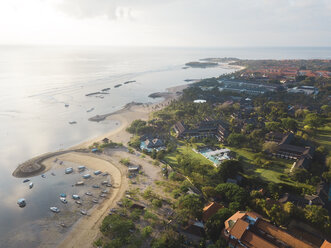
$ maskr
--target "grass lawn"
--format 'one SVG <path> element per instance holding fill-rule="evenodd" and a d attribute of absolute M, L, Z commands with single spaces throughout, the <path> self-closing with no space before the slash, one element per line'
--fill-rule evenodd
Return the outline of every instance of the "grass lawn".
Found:
<path fill-rule="evenodd" d="M 324 127 L 320 128 L 317 131 L 317 135 L 313 138 L 313 142 L 314 141 L 319 144 L 323 146 L 325 146 L 329 153 L 330 156 L 331 154 L 331 126 L 329 125 L 325 125 Z"/>
<path fill-rule="evenodd" d="M 177 157 L 178 153 L 189 156 L 195 160 L 201 161 L 199 162 L 202 164 L 214 165 L 213 164 L 213 163 L 200 154 L 197 153 L 192 150 L 194 148 L 190 145 L 186 145 L 185 142 L 181 141 L 180 140 L 176 151 L 166 155 L 164 159 L 165 161 L 171 165 L 175 165 L 174 166 L 178 165 L 177 162 L 176 155 Z"/>
<path fill-rule="evenodd" d="M 237 153 L 237 156 L 241 156 L 243 160 L 244 164 L 244 172 L 248 177 L 257 176 L 264 181 L 269 182 L 278 183 L 282 183 L 298 187 L 304 187 L 308 189 L 313 189 L 313 187 L 309 185 L 295 182 L 289 179 L 281 179 L 280 176 L 287 176 L 294 161 L 290 160 L 283 159 L 277 158 L 268 158 L 272 163 L 269 168 L 265 168 L 257 167 L 254 163 L 254 159 L 255 153 L 250 150 L 251 149 L 244 148 L 226 147 Z"/>

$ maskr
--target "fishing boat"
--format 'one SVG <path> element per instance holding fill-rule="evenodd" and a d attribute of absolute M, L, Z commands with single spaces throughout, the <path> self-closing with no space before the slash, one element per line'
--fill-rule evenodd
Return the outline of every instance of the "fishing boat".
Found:
<path fill-rule="evenodd" d="M 69 124 L 77 124 L 77 122 L 75 121 L 69 121 Z"/>
<path fill-rule="evenodd" d="M 50 210 L 55 213 L 59 213 L 60 212 L 59 208 L 55 207 L 50 207 Z"/>
<path fill-rule="evenodd" d="M 32 188 L 34 184 L 31 182 L 29 185 L 30 190 Z"/>
<path fill-rule="evenodd" d="M 78 170 L 81 171 L 83 171 L 87 168 L 84 166 L 78 166 Z"/>
<path fill-rule="evenodd" d="M 55 173 L 52 172 L 51 175 L 54 176 L 55 176 Z"/>
<path fill-rule="evenodd" d="M 68 202 L 65 197 L 60 197 L 60 201 L 65 204 L 69 203 Z"/>
<path fill-rule="evenodd" d="M 114 88 L 118 88 L 118 87 L 122 86 L 122 84 L 118 84 L 114 86 Z"/>
<path fill-rule="evenodd" d="M 109 91 L 111 89 L 109 88 L 105 88 L 101 90 L 104 92 L 105 91 Z"/>
<path fill-rule="evenodd" d="M 100 170 L 96 170 L 98 171 L 94 171 L 94 175 L 98 175 L 102 173 Z"/>
<path fill-rule="evenodd" d="M 90 192 L 85 192 L 85 195 L 92 196 L 92 193 Z"/>
<path fill-rule="evenodd" d="M 73 196 L 72 194 L 72 198 L 75 200 L 79 200 L 80 199 L 79 195 L 74 194 Z"/>
<path fill-rule="evenodd" d="M 82 205 L 82 202 L 77 200 L 74 202 L 79 205 Z"/>
<path fill-rule="evenodd" d="M 90 109 L 85 112 L 91 112 L 95 109 L 93 108 Z"/>
<path fill-rule="evenodd" d="M 42 178 L 46 178 L 46 175 L 42 174 L 41 176 Z"/>
<path fill-rule="evenodd" d="M 98 185 L 92 185 L 93 188 L 100 188 L 100 186 Z"/>
<path fill-rule="evenodd" d="M 25 179 L 24 178 L 23 183 L 29 182 L 31 180 L 29 179 Z"/>
<path fill-rule="evenodd" d="M 26 206 L 26 200 L 23 198 L 22 198 L 18 200 L 17 203 L 19 206 L 20 207 L 22 208 Z"/>
<path fill-rule="evenodd" d="M 61 197 L 65 198 L 66 196 L 66 194 L 65 193 L 61 193 L 60 196 Z"/>
<path fill-rule="evenodd" d="M 82 181 L 78 181 L 76 184 L 76 186 L 80 186 L 84 185 L 84 182 Z"/>
<path fill-rule="evenodd" d="M 82 210 L 79 212 L 83 215 L 87 215 L 87 211 L 83 210 Z"/>
<path fill-rule="evenodd" d="M 98 203 L 98 200 L 96 199 L 91 200 L 94 202 L 92 203 Z"/>
<path fill-rule="evenodd" d="M 69 167 L 65 169 L 65 174 L 69 174 L 73 172 L 73 168 L 71 167 Z"/>
<path fill-rule="evenodd" d="M 69 107 L 69 104 L 65 104 L 65 107 Z"/>
<path fill-rule="evenodd" d="M 84 177 L 82 178 L 87 179 L 91 177 L 91 175 L 90 174 L 86 174 L 82 176 Z"/>

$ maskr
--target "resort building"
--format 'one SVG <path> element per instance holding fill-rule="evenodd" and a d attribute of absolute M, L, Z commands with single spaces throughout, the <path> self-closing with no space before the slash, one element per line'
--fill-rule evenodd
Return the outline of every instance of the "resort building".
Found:
<path fill-rule="evenodd" d="M 291 93 L 303 93 L 307 95 L 311 95 L 313 94 L 317 95 L 319 92 L 320 91 L 316 88 L 312 86 L 298 86 L 300 87 L 296 87 L 288 89 L 288 92 Z"/>
<path fill-rule="evenodd" d="M 283 134 L 270 132 L 266 136 L 266 140 L 268 141 L 272 141 L 278 143 L 278 145 L 277 149 L 273 154 L 274 156 L 286 159 L 296 160 L 293 164 L 293 165 L 290 171 L 292 172 L 294 170 L 299 168 L 304 169 L 309 169 L 309 167 L 312 161 L 314 153 L 314 149 L 312 147 L 308 146 L 303 147 L 303 146 L 292 145 L 291 143 L 293 142 L 295 137 L 293 133 Z"/>
<path fill-rule="evenodd" d="M 177 122 L 174 127 L 175 133 L 176 131 L 177 138 L 194 138 L 192 137 L 199 138 L 203 138 L 216 137 L 220 142 L 224 142 L 225 138 L 227 137 L 229 133 L 225 125 L 225 124 L 220 121 L 216 121 L 208 119 L 206 120 L 201 122 L 195 127 L 197 128 L 190 128 L 181 122 Z"/>
<path fill-rule="evenodd" d="M 228 240 L 229 247 L 234 248 L 302 248 L 316 248 L 321 247 L 314 244 L 312 244 L 307 241 L 299 239 L 291 235 L 285 231 L 273 225 L 258 214 L 253 212 L 243 212 L 239 211 L 225 221 L 225 227 L 223 232 L 223 236 Z"/>
<path fill-rule="evenodd" d="M 140 148 L 141 150 L 145 150 L 149 152 L 152 152 L 150 151 L 155 150 L 159 151 L 160 150 L 165 149 L 164 143 L 161 139 L 157 138 L 146 138 L 145 140 L 141 141 Z"/>

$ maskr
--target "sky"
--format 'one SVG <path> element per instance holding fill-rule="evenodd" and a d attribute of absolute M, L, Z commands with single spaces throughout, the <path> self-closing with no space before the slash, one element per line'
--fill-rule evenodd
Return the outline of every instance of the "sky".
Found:
<path fill-rule="evenodd" d="M 102 45 L 125 46 L 152 46 L 227 47 L 296 46 L 331 46 L 331 0 L 0 0 L 0 44 L 12 45 L 21 44 L 46 45 Z"/>

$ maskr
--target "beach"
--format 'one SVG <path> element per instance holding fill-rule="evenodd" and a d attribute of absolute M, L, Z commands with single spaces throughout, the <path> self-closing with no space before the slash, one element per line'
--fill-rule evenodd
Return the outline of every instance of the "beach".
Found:
<path fill-rule="evenodd" d="M 40 161 L 42 168 L 37 170 L 37 175 L 45 172 L 63 167 L 58 161 L 86 166 L 89 170 L 94 171 L 99 170 L 110 174 L 111 181 L 113 186 L 108 197 L 97 205 L 88 210 L 88 215 L 80 217 L 75 223 L 64 232 L 53 225 L 47 223 L 50 227 L 46 230 L 42 231 L 40 247 L 91 247 L 92 242 L 96 239 L 99 232 L 99 228 L 103 219 L 108 213 L 110 208 L 116 207 L 116 202 L 120 200 L 129 186 L 127 175 L 127 167 L 120 163 L 121 158 L 131 158 L 132 161 L 139 161 L 139 165 L 143 165 L 147 169 L 152 166 L 149 158 L 141 158 L 129 153 L 125 147 L 116 149 L 111 149 L 106 153 L 96 154 L 89 152 L 88 147 L 96 142 L 101 142 L 102 139 L 107 138 L 114 142 L 121 143 L 126 146 L 132 135 L 125 131 L 131 122 L 137 119 L 148 120 L 149 115 L 154 111 L 161 109 L 180 96 L 180 92 L 189 85 L 183 85 L 177 87 L 169 88 L 165 94 L 161 93 L 159 97 L 164 98 L 160 102 L 152 104 L 146 104 L 132 103 L 128 104 L 121 110 L 103 116 L 103 120 L 112 120 L 119 124 L 115 129 L 96 138 L 86 141 L 62 151 L 54 153 L 54 157 L 51 153 L 46 154 L 44 159 Z M 157 172 L 152 172 L 152 182 L 158 175 L 158 168 Z M 59 217 L 58 222 L 67 220 Z M 76 213 L 80 209 L 75 209 Z"/>

